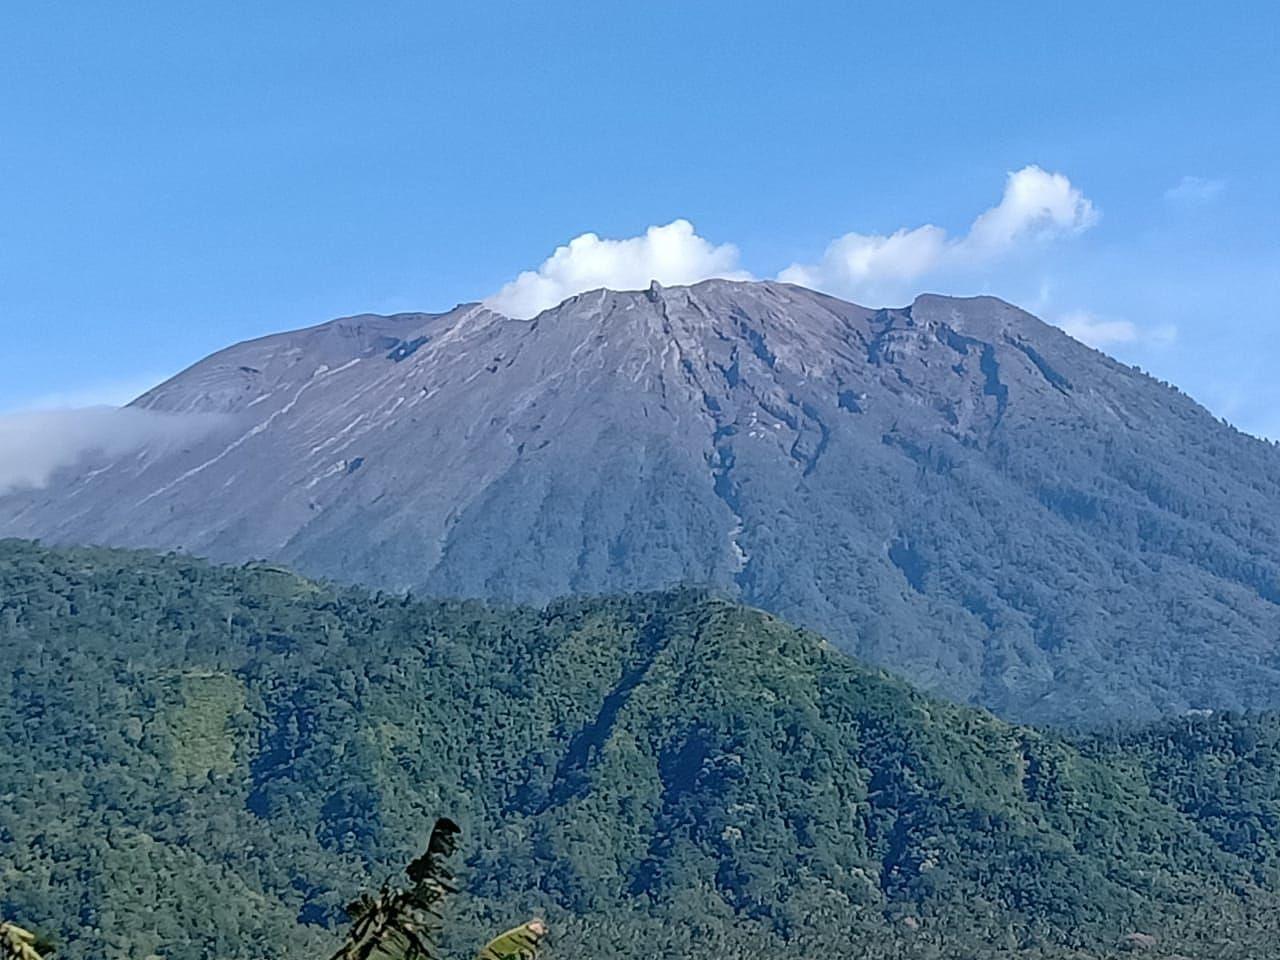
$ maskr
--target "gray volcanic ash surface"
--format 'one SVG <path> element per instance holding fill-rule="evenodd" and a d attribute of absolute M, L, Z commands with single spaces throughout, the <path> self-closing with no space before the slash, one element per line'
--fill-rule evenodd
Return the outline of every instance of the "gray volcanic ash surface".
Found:
<path fill-rule="evenodd" d="M 421 593 L 526 600 L 702 583 L 827 633 L 838 644 L 930 688 L 1018 719 L 1085 723 L 1201 708 L 1280 704 L 1280 450 L 1224 426 L 1190 399 L 999 300 L 921 296 L 908 309 L 870 310 L 788 284 L 709 281 L 690 287 L 582 294 L 526 322 L 468 304 L 441 315 L 360 316 L 238 345 L 211 356 L 136 401 L 145 410 L 223 414 L 220 429 L 185 446 L 148 449 L 62 473 L 48 488 L 0 498 L 0 536 L 182 550 L 226 562 L 268 557 L 314 575 Z"/>

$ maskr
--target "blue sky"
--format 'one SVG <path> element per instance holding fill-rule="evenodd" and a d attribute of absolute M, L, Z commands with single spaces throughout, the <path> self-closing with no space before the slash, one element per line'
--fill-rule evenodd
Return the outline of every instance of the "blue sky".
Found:
<path fill-rule="evenodd" d="M 1253 432 L 1280 437 L 1280 66 L 1280 13 L 1274 3 L 860 4 L 472 2 L 464 3 L 6 3 L 0 19 L 0 410 L 119 399 L 235 340 L 361 311 L 432 310 L 492 295 L 582 232 L 623 239 L 687 218 L 709 269 L 773 276 L 796 264 L 839 293 L 906 299 L 915 291 L 994 292 L 1093 338 L 1110 352 L 1179 385 L 1219 414 Z M 1008 211 L 1009 174 L 1032 167 L 1061 176 L 1058 214 L 1018 222 L 997 250 L 969 231 L 985 210 Z M 933 244 L 909 270 L 883 239 L 929 225 L 938 231 L 904 235 Z M 842 275 L 851 249 L 876 251 L 873 277 Z"/>

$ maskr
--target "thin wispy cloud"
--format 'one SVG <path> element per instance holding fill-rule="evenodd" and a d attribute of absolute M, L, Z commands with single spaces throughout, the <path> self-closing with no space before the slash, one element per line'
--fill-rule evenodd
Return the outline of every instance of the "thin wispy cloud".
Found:
<path fill-rule="evenodd" d="M 1168 345 L 1177 339 L 1177 328 L 1171 325 L 1141 326 L 1129 320 L 1103 317 L 1086 310 L 1075 310 L 1067 312 L 1056 318 L 1057 325 L 1070 335 L 1084 343 L 1099 349 L 1131 344 Z"/>
<path fill-rule="evenodd" d="M 1210 179 L 1194 176 L 1184 176 L 1178 183 L 1165 191 L 1164 196 L 1167 201 L 1179 204 L 1205 204 L 1216 198 L 1226 187 L 1225 181 L 1218 179 Z"/>
<path fill-rule="evenodd" d="M 168 378 L 164 375 L 148 375 L 90 383 L 70 389 L 62 389 L 35 397 L 22 403 L 18 409 L 25 410 L 62 410 L 92 407 L 121 407 L 134 400 Z"/>

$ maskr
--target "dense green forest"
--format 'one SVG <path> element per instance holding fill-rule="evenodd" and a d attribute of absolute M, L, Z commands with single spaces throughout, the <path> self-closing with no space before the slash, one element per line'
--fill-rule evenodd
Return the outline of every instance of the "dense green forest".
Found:
<path fill-rule="evenodd" d="M 1280 931 L 1280 721 L 1272 716 L 1195 715 L 1144 731 L 1072 741 L 928 698 L 768 615 L 691 592 L 558 602 L 542 610 L 427 601 L 316 584 L 274 567 L 219 568 L 186 558 L 0 541 L 0 917 L 56 938 L 65 958 L 312 958 L 330 955 L 340 941 L 346 904 L 418 854 L 438 813 L 455 817 L 464 829 L 449 929 L 456 956 L 535 913 L 550 921 L 549 955 L 563 960 L 681 956 L 780 958 L 1104 957 L 1136 951 L 1159 957 L 1264 957 Z"/>

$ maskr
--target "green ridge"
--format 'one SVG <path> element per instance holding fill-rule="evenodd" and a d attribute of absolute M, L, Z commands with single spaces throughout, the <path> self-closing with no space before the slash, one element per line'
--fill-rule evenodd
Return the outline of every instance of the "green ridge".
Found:
<path fill-rule="evenodd" d="M 48 550 L 22 541 L 0 541 L 0 791 L 0 915 L 57 937 L 66 957 L 325 957 L 337 947 L 343 905 L 414 856 L 438 812 L 464 825 L 460 897 L 450 927 L 457 952 L 535 913 L 548 916 L 551 957 L 1104 957 L 1138 948 L 1154 956 L 1265 957 L 1275 937 L 1280 884 L 1280 723 L 1274 716 L 1189 717 L 1135 734 L 1071 741 L 928 698 L 768 615 L 689 592 L 559 602 L 543 610 L 414 600 L 310 583 L 270 567 L 218 568 L 180 557 L 97 550 Z"/>

